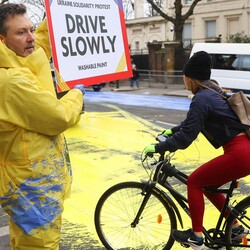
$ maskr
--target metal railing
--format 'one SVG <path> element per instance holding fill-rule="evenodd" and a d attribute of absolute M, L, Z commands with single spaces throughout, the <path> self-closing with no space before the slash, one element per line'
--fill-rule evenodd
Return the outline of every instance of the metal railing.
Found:
<path fill-rule="evenodd" d="M 181 71 L 167 71 L 169 72 L 164 71 L 154 70 L 150 70 L 138 69 L 140 77 L 140 79 L 144 81 L 148 81 L 149 85 L 150 88 L 152 84 L 157 82 L 165 84 L 166 89 L 168 86 L 168 84 L 181 84 L 183 83 L 182 79 L 183 75 L 183 72 Z"/>

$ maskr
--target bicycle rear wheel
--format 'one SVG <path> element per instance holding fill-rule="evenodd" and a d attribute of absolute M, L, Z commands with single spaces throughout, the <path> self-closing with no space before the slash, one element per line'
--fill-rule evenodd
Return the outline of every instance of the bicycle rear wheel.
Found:
<path fill-rule="evenodd" d="M 138 249 L 143 250 L 150 249 L 159 250 L 157 249 L 166 250 L 171 249 L 174 242 L 171 236 L 171 230 L 176 228 L 176 218 L 173 210 L 164 198 L 164 194 L 157 188 L 153 188 L 149 199 L 144 209 L 143 210 L 138 223 L 135 227 L 131 225 L 134 220 L 137 213 L 145 196 L 145 189 L 146 185 L 138 182 L 124 182 L 116 185 L 108 189 L 101 197 L 97 204 L 95 212 L 95 225 L 98 236 L 105 247 L 109 250 L 119 250 Z"/>
<path fill-rule="evenodd" d="M 248 197 L 247 197 L 241 201 L 234 207 L 233 214 L 230 214 L 230 215 L 227 220 L 227 223 L 225 232 L 225 236 L 228 243 L 235 244 L 235 246 L 225 248 L 228 250 L 235 249 L 233 250 L 241 249 L 245 247 L 250 247 L 250 234 L 247 235 L 241 239 L 236 240 L 238 241 L 232 239 L 232 230 L 235 220 L 237 219 L 240 225 L 242 225 L 245 229 L 250 231 L 250 196 Z"/>

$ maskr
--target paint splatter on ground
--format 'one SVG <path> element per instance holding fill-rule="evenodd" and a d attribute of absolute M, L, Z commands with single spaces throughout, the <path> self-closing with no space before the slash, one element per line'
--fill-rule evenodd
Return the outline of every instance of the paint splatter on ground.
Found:
<path fill-rule="evenodd" d="M 150 143 L 154 143 L 157 132 L 162 132 L 162 128 L 148 122 L 116 108 L 117 110 L 103 113 L 86 113 L 82 118 L 79 124 L 66 133 L 68 143 L 73 167 L 73 181 L 72 194 L 70 199 L 66 201 L 64 216 L 63 235 L 61 249 L 85 249 L 104 249 L 101 244 L 96 234 L 94 224 L 94 213 L 95 207 L 99 198 L 106 189 L 115 184 L 124 181 L 140 181 L 140 179 L 146 179 L 147 175 L 140 163 L 140 154 L 144 147 Z M 187 150 L 177 152 L 172 161 L 178 169 L 184 170 L 187 174 L 204 162 L 221 153 L 220 149 L 215 151 L 201 135 Z M 206 206 L 205 224 L 209 226 L 214 227 L 212 218 L 217 217 L 219 213 L 210 205 Z M 250 189 L 248 183 L 250 178 L 245 178 L 242 182 L 240 193 L 244 195 L 249 193 Z M 173 184 L 179 189 L 181 193 L 185 194 L 186 190 L 185 186 L 181 186 L 178 182 L 174 181 Z M 183 212 L 184 226 L 186 228 L 190 227 L 190 220 Z M 180 249 L 180 244 L 175 244 L 172 249 Z"/>

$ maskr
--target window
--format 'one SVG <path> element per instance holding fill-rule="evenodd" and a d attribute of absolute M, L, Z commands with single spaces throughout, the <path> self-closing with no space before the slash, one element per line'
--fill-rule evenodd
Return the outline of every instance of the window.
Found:
<path fill-rule="evenodd" d="M 191 44 L 192 42 L 192 27 L 191 23 L 185 23 L 183 27 L 183 46 L 184 48 Z"/>
<path fill-rule="evenodd" d="M 214 54 L 210 56 L 212 56 L 212 60 L 213 64 L 212 68 L 217 69 L 235 70 L 239 70 L 238 61 L 239 63 L 239 57 L 237 55 L 233 54 Z"/>
<path fill-rule="evenodd" d="M 136 41 L 135 44 L 135 48 L 137 51 L 140 50 L 140 45 L 139 41 Z"/>
<path fill-rule="evenodd" d="M 212 62 L 212 68 L 215 69 L 231 70 L 235 70 L 250 71 L 250 55 L 245 55 L 227 54 L 211 54 Z"/>
<path fill-rule="evenodd" d="M 210 21 L 205 21 L 206 34 L 206 38 L 212 38 L 216 37 L 216 21 L 214 20 L 208 20 Z"/>
<path fill-rule="evenodd" d="M 193 0 L 184 0 L 184 4 L 192 4 Z"/>
<path fill-rule="evenodd" d="M 250 55 L 243 55 L 242 58 L 242 70 L 245 71 L 250 71 Z"/>
<path fill-rule="evenodd" d="M 150 4 L 145 0 L 144 1 L 144 12 L 146 17 L 157 16 L 161 15 L 157 12 L 157 11 L 152 8 L 151 4 Z M 164 6 L 164 0 L 154 0 L 154 2 L 159 9 L 162 10 L 163 10 Z M 139 2 L 141 1 L 136 0 Z"/>
<path fill-rule="evenodd" d="M 227 23 L 228 30 L 228 34 L 231 35 L 238 33 L 239 31 L 240 24 L 239 23 L 239 18 L 237 17 L 233 18 L 228 18 Z"/>

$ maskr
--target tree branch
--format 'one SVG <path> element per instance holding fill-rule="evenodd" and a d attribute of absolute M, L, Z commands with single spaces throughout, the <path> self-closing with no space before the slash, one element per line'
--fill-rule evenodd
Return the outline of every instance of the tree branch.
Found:
<path fill-rule="evenodd" d="M 193 11 L 195 7 L 198 3 L 199 2 L 203 0 L 194 0 L 191 5 L 189 9 L 186 13 L 186 14 L 183 15 L 182 18 L 184 22 L 189 18 L 189 16 L 193 15 Z"/>
<path fill-rule="evenodd" d="M 161 15 L 159 16 L 161 16 L 168 21 L 172 22 L 173 24 L 175 20 L 174 18 L 169 16 L 165 13 L 155 4 L 153 0 L 146 0 L 150 5 L 151 3 L 152 8 L 158 13 Z"/>

